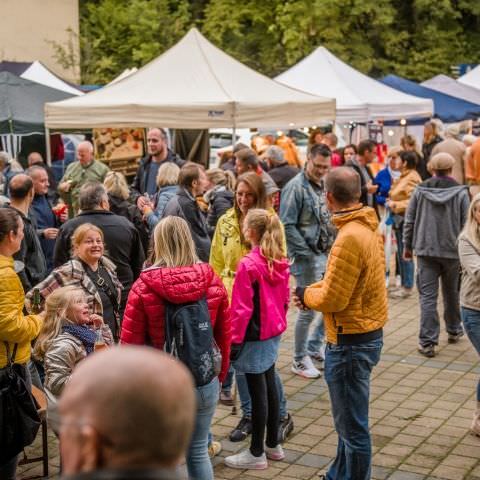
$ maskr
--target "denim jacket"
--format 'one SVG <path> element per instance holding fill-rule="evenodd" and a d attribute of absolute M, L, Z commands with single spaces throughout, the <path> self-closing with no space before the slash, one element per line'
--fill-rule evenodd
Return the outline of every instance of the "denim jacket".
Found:
<path fill-rule="evenodd" d="M 328 253 L 335 237 L 335 229 L 331 222 L 331 215 L 327 208 L 325 196 L 316 193 L 306 176 L 303 170 L 286 185 L 282 191 L 280 209 L 280 217 L 284 225 L 287 242 L 288 255 L 290 259 Z"/>

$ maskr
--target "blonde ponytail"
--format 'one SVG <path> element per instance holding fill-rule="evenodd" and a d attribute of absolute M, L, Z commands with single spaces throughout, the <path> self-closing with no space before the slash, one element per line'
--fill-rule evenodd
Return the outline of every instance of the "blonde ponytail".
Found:
<path fill-rule="evenodd" d="M 283 232 L 280 220 L 276 214 L 262 209 L 250 209 L 247 214 L 245 220 L 247 228 L 253 230 L 257 235 L 260 248 L 262 254 L 267 260 L 270 269 L 272 269 L 274 261 L 281 260 L 285 258 L 283 246 Z"/>

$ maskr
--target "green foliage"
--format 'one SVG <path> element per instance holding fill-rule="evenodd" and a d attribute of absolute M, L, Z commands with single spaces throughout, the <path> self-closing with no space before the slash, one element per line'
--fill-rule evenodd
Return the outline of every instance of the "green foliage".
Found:
<path fill-rule="evenodd" d="M 82 0 L 81 5 L 81 28 L 80 33 L 82 82 L 87 83 L 106 83 L 127 68 L 143 65 L 176 43 L 195 24 L 215 44 L 240 61 L 269 76 L 274 76 L 290 67 L 322 44 L 343 60 L 369 75 L 376 76 L 393 73 L 420 81 L 439 73 L 450 74 L 450 66 L 459 63 L 480 63 L 480 1 L 464 0 L 265 0 L 261 2 L 253 0 Z M 57 56 L 65 65 L 79 63 L 66 47 L 55 45 Z"/>

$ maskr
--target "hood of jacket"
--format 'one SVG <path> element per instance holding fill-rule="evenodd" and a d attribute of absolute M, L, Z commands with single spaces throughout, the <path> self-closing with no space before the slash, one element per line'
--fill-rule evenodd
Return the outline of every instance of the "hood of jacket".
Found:
<path fill-rule="evenodd" d="M 351 222 L 355 222 L 360 223 L 372 231 L 376 231 L 379 225 L 377 215 L 374 209 L 370 207 L 365 207 L 360 204 L 348 209 L 339 211 L 334 213 L 332 219 L 333 223 L 339 230 L 347 224 Z"/>
<path fill-rule="evenodd" d="M 419 185 L 416 190 L 418 195 L 435 204 L 444 204 L 448 202 L 468 187 L 464 185 L 454 185 L 448 188 L 433 188 L 423 185 Z"/>
<path fill-rule="evenodd" d="M 260 247 L 256 246 L 251 251 L 248 256 L 252 261 L 256 268 L 267 283 L 276 284 L 280 281 L 289 277 L 289 263 L 287 259 L 278 260 L 274 260 L 270 268 L 267 260 L 262 253 Z"/>
<path fill-rule="evenodd" d="M 210 265 L 205 263 L 199 263 L 190 266 L 170 268 L 166 267 L 152 267 L 142 272 L 140 278 L 149 289 L 155 294 L 171 303 L 177 304 L 197 301 L 206 295 L 209 286 L 212 282 L 214 273 Z"/>

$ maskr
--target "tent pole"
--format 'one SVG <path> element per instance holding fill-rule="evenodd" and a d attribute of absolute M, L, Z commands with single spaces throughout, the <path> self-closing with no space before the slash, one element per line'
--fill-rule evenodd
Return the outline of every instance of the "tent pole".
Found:
<path fill-rule="evenodd" d="M 46 147 L 47 165 L 51 166 L 52 162 L 51 155 L 51 150 L 50 133 L 50 129 L 47 127 L 45 127 L 45 135 Z"/>

